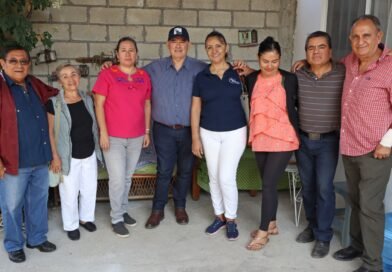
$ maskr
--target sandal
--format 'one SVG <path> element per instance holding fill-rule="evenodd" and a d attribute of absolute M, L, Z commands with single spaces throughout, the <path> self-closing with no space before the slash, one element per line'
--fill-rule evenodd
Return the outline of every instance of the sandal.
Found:
<path fill-rule="evenodd" d="M 269 228 L 268 230 L 268 234 L 271 235 L 277 235 L 279 234 L 279 230 L 277 226 L 276 225 L 272 228 Z M 250 235 L 251 238 L 255 238 L 259 229 L 255 229 L 257 230 L 252 231 Z"/>
<path fill-rule="evenodd" d="M 256 237 L 252 239 L 246 247 L 249 250 L 255 251 L 260 250 L 269 242 L 269 240 L 268 236 L 261 237 L 257 237 L 256 235 Z"/>

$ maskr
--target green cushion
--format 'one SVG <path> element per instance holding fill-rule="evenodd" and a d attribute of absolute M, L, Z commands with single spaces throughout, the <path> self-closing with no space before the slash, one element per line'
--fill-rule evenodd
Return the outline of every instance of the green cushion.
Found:
<path fill-rule="evenodd" d="M 237 186 L 239 190 L 262 190 L 262 180 L 261 180 L 254 155 L 250 148 L 247 148 L 241 158 L 237 171 Z M 205 190 L 209 192 L 209 183 L 208 172 L 205 159 L 203 159 L 200 164 L 200 168 L 197 175 L 197 181 L 200 187 Z M 289 189 L 288 177 L 285 172 L 280 179 L 278 183 L 278 190 Z"/>
<path fill-rule="evenodd" d="M 148 174 L 155 175 L 157 172 L 156 168 L 156 164 L 148 164 L 136 170 L 134 174 Z M 107 180 L 108 178 L 108 174 L 105 167 L 99 167 L 98 176 L 98 180 Z"/>

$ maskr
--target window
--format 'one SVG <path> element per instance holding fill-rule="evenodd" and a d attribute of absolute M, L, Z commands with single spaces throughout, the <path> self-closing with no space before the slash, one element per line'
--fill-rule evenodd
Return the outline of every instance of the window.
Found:
<path fill-rule="evenodd" d="M 381 25 L 384 32 L 384 40 L 391 48 L 392 44 L 392 8 L 391 10 L 392 0 L 328 0 L 327 31 L 331 35 L 334 58 L 339 59 L 351 51 L 351 50 L 348 38 L 352 21 L 359 16 L 365 14 L 372 14 L 376 16 L 380 19 Z"/>

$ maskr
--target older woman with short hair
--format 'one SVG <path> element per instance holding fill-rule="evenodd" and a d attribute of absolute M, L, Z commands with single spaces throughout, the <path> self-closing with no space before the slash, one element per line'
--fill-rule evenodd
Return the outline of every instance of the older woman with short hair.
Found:
<path fill-rule="evenodd" d="M 95 208 L 97 185 L 97 159 L 102 162 L 102 154 L 99 146 L 97 125 L 94 112 L 93 100 L 87 93 L 79 90 L 80 76 L 80 72 L 78 68 L 70 64 L 60 65 L 56 70 L 57 76 L 62 88 L 57 96 L 50 99 L 47 105 L 49 128 L 49 133 L 53 159 L 50 165 L 51 170 L 55 172 L 60 172 L 63 176 L 63 182 L 59 183 L 59 188 L 61 200 L 61 210 L 64 229 L 71 240 L 78 240 L 80 236 L 79 226 L 84 227 L 87 231 L 92 232 L 96 230 L 95 219 Z M 58 127 L 57 135 L 55 137 L 55 131 Z"/>

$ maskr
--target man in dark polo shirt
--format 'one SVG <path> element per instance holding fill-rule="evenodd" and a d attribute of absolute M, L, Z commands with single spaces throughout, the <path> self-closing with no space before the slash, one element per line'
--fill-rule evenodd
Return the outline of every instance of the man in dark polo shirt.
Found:
<path fill-rule="evenodd" d="M 0 202 L 4 226 L 4 246 L 11 261 L 19 263 L 25 261 L 25 254 L 23 249 L 25 244 L 25 238 L 22 232 L 22 218 L 24 214 L 26 233 L 26 247 L 35 248 L 42 252 L 50 252 L 55 250 L 56 246 L 47 240 L 48 225 L 47 210 L 48 188 L 48 163 L 52 158 L 48 130 L 48 124 L 44 107 L 49 97 L 57 94 L 58 90 L 46 85 L 36 78 L 28 75 L 31 62 L 28 51 L 18 46 L 4 47 L 0 56 L 0 63 L 3 70 L 0 76 Z"/>
<path fill-rule="evenodd" d="M 296 72 L 299 84 L 298 99 L 299 103 L 300 147 L 296 154 L 302 185 L 302 193 L 306 217 L 309 223 L 306 229 L 297 236 L 297 242 L 306 243 L 316 240 L 311 256 L 315 258 L 322 258 L 328 254 L 330 241 L 333 235 L 333 231 L 331 227 L 335 211 L 335 195 L 333 181 L 338 160 L 339 150 L 339 134 L 341 106 L 341 98 L 345 73 L 344 65 L 331 61 L 332 52 L 331 39 L 327 32 L 317 31 L 308 36 L 305 44 L 306 58 L 306 64 Z"/>

